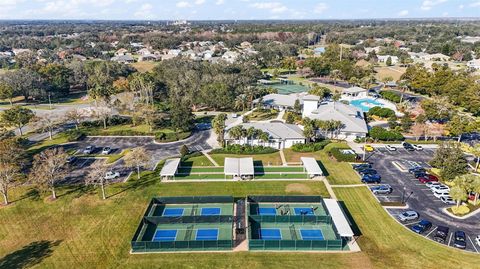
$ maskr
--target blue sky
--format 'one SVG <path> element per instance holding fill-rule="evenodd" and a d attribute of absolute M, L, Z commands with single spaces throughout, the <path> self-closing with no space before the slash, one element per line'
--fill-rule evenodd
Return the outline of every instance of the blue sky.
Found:
<path fill-rule="evenodd" d="M 207 20 L 218 19 L 343 19 L 368 18 L 414 18 L 437 17 L 480 17 L 480 0 L 333 0 L 318 1 L 314 0 L 185 0 L 47 0 L 0 0 L 0 19 L 111 19 L 118 20 L 129 19 L 144 20 L 203 19 Z"/>

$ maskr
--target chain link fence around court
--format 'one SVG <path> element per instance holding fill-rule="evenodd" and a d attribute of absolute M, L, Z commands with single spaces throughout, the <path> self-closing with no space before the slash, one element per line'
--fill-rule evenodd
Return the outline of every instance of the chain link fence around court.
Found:
<path fill-rule="evenodd" d="M 231 250 L 233 247 L 233 197 L 225 196 L 209 196 L 205 197 L 163 197 L 153 198 L 146 210 L 140 224 L 135 233 L 131 243 L 131 249 L 132 253 L 173 251 L 193 251 L 216 250 Z M 202 208 L 210 208 L 212 207 L 227 208 L 231 207 L 231 209 L 222 211 L 222 215 L 194 215 L 190 212 L 195 212 Z M 186 211 L 188 215 L 180 215 L 164 216 L 161 212 L 170 206 L 178 209 L 184 207 L 189 210 L 181 210 L 181 212 Z"/>

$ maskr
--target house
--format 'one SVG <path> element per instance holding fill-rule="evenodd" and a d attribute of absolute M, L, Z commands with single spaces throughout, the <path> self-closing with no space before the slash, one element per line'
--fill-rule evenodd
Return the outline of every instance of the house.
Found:
<path fill-rule="evenodd" d="M 150 49 L 147 48 L 143 48 L 139 50 L 138 49 L 137 54 L 144 56 L 147 55 L 151 55 L 152 53 Z"/>
<path fill-rule="evenodd" d="M 378 46 L 376 47 L 368 47 L 364 48 L 367 55 L 368 54 L 372 52 L 372 51 L 376 53 L 377 54 L 379 53 L 380 49 L 380 47 Z"/>
<path fill-rule="evenodd" d="M 339 139 L 343 139 L 351 141 L 358 138 L 363 138 L 367 136 L 368 132 L 368 128 L 364 117 L 364 113 L 357 108 L 340 102 L 326 102 L 320 104 L 315 110 L 311 110 L 312 106 L 309 106 L 309 109 L 304 109 L 304 115 L 310 119 L 321 120 L 325 121 L 330 120 L 340 121 L 343 125 L 341 129 L 335 134 L 335 138 Z M 326 135 L 320 130 L 320 135 Z"/>
<path fill-rule="evenodd" d="M 323 54 L 324 52 L 325 54 L 326 48 L 324 47 L 318 47 L 313 50 L 314 54 L 314 55 L 318 56 Z"/>
<path fill-rule="evenodd" d="M 301 106 L 305 100 L 314 100 L 318 103 L 320 101 L 320 97 L 312 95 L 309 95 L 305 93 L 295 93 L 290 95 L 278 94 L 269 94 L 261 98 L 254 100 L 252 104 L 256 104 L 261 101 L 264 108 L 271 108 L 276 109 L 280 111 L 287 110 L 292 110 L 294 107 L 297 100 L 299 101 Z"/>
<path fill-rule="evenodd" d="M 480 59 L 476 59 L 472 60 L 467 63 L 467 67 L 472 69 L 479 70 L 480 70 Z"/>
<path fill-rule="evenodd" d="M 115 53 L 115 56 L 124 56 L 128 54 L 129 53 L 127 49 L 123 48 L 120 48 L 122 49 L 118 49 Z"/>
<path fill-rule="evenodd" d="M 343 90 L 342 94 L 345 99 L 351 99 L 356 98 L 354 99 L 367 98 L 368 96 L 368 90 L 360 87 L 358 87 L 354 86 L 356 87 L 351 87 Z"/>
<path fill-rule="evenodd" d="M 12 49 L 12 51 L 15 56 L 22 53 L 27 53 L 28 51 L 28 53 L 32 51 L 29 49 L 14 49 L 16 48 Z"/>
<path fill-rule="evenodd" d="M 242 49 L 251 49 L 253 47 L 251 43 L 246 41 L 245 41 L 241 43 L 240 46 Z"/>
<path fill-rule="evenodd" d="M 181 50 L 177 49 L 170 49 L 167 54 L 170 55 L 179 56 L 181 52 Z"/>
<path fill-rule="evenodd" d="M 121 56 L 116 56 L 111 58 L 111 61 L 115 61 L 115 62 L 127 64 L 125 63 L 131 63 L 135 62 L 135 59 L 130 55 L 119 55 Z"/>
<path fill-rule="evenodd" d="M 161 56 L 159 56 L 152 54 L 146 54 L 148 55 L 144 55 L 140 56 L 138 61 L 140 62 L 151 61 L 159 61 L 157 60 L 162 59 Z"/>
<path fill-rule="evenodd" d="M 378 58 L 378 62 L 382 63 L 386 63 L 390 57 L 391 60 L 391 64 L 394 65 L 398 63 L 399 59 L 397 56 L 385 55 L 380 55 L 376 58 Z"/>
<path fill-rule="evenodd" d="M 236 52 L 232 51 L 228 51 L 223 54 L 222 59 L 229 63 L 233 63 L 239 58 L 240 54 Z"/>
<path fill-rule="evenodd" d="M 303 130 L 296 125 L 292 124 L 287 124 L 279 122 L 263 122 L 261 123 L 245 123 L 241 125 L 244 129 L 248 129 L 252 127 L 263 132 L 267 133 L 269 137 L 269 141 L 263 141 L 257 137 L 252 138 L 254 139 L 241 138 L 237 140 L 231 137 L 229 133 L 230 128 L 226 130 L 225 139 L 227 145 L 232 144 L 247 145 L 251 145 L 271 147 L 277 149 L 282 149 L 289 148 L 296 144 L 306 144 L 306 139 L 303 134 Z"/>

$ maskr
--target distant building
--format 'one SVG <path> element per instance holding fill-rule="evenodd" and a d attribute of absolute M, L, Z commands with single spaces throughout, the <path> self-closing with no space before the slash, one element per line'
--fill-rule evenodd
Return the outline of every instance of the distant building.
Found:
<path fill-rule="evenodd" d="M 346 99 L 353 98 L 367 98 L 368 96 L 368 90 L 360 87 L 352 87 L 345 89 L 342 92 L 342 96 L 343 94 Z"/>
<path fill-rule="evenodd" d="M 123 64 L 130 63 L 134 63 L 135 61 L 135 59 L 130 55 L 119 55 L 121 56 L 116 56 L 112 58 L 111 57 L 111 62 L 112 61 L 120 63 L 125 63 Z"/>
<path fill-rule="evenodd" d="M 386 63 L 389 57 L 391 60 L 391 64 L 394 65 L 398 63 L 399 59 L 397 56 L 385 55 L 380 55 L 376 57 L 378 58 L 378 62 L 382 63 Z"/>
<path fill-rule="evenodd" d="M 118 49 L 115 53 L 115 56 L 124 56 L 128 54 L 130 52 L 126 49 L 124 48 L 120 48 L 122 49 Z"/>
<path fill-rule="evenodd" d="M 472 69 L 479 70 L 480 70 L 480 59 L 476 59 L 472 60 L 467 63 L 467 67 Z"/>
<path fill-rule="evenodd" d="M 314 54 L 314 55 L 318 56 L 323 54 L 324 52 L 325 54 L 326 48 L 324 47 L 318 47 L 313 50 Z"/>

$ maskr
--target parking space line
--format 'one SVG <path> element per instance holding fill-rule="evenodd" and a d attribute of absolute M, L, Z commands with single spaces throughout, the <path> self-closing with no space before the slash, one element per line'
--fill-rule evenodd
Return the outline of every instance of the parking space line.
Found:
<path fill-rule="evenodd" d="M 430 231 L 425 237 L 431 236 L 429 235 L 431 234 L 439 227 L 436 227 Z"/>
<path fill-rule="evenodd" d="M 450 233 L 450 237 L 448 242 L 448 246 L 450 246 L 451 240 L 453 236 L 453 233 Z"/>
<path fill-rule="evenodd" d="M 415 221 L 417 222 L 406 223 L 404 224 L 405 226 L 410 225 L 414 225 L 420 223 L 420 221 Z"/>
<path fill-rule="evenodd" d="M 476 252 L 478 253 L 478 251 L 474 243 L 471 239 L 470 236 L 467 235 L 468 238 Z"/>

